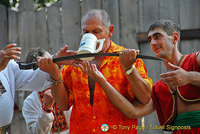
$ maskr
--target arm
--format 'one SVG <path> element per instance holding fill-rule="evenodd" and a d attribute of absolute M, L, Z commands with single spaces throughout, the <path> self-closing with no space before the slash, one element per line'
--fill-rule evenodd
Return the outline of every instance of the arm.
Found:
<path fill-rule="evenodd" d="M 6 68 L 6 67 L 8 63 L 11 59 L 19 60 L 21 58 L 16 55 L 20 55 L 22 53 L 20 52 L 21 48 L 20 47 L 16 47 L 16 44 L 10 44 L 8 45 L 7 46 L 3 48 L 4 49 L 0 51 L 0 71 L 1 71 Z"/>
<path fill-rule="evenodd" d="M 80 67 L 84 73 L 88 74 L 89 76 L 90 77 L 97 82 L 102 87 L 109 99 L 116 108 L 122 113 L 129 118 L 136 118 L 141 117 L 145 115 L 149 114 L 154 111 L 154 108 L 152 100 L 148 102 L 149 103 L 145 105 L 137 103 L 132 104 L 122 95 L 111 85 L 107 82 L 105 78 L 100 71 L 99 72 L 95 64 L 90 65 L 88 62 L 84 62 Z"/>
<path fill-rule="evenodd" d="M 51 79 L 51 81 L 53 81 L 51 85 L 51 88 L 52 94 L 56 102 L 61 110 L 68 110 L 69 108 L 69 103 L 68 105 L 69 100 L 69 96 L 68 89 L 67 91 L 63 83 L 60 75 L 60 71 L 57 65 L 57 64 L 54 63 L 51 58 L 48 58 L 40 57 L 40 59 L 38 59 L 38 64 L 39 68 L 45 72 L 46 72 L 50 75 Z M 58 82 L 55 82 L 56 81 Z"/>
<path fill-rule="evenodd" d="M 43 110 L 41 106 L 40 100 L 39 100 L 37 92 L 33 92 L 32 94 L 25 99 L 22 110 L 22 113 L 25 119 L 27 128 L 29 134 L 47 134 L 51 131 L 52 125 L 54 118 L 53 113 L 48 113 Z"/>
<path fill-rule="evenodd" d="M 16 44 L 11 44 L 4 47 L 4 49 L 0 51 L 0 71 L 4 69 L 6 69 L 8 70 L 6 76 L 10 78 L 7 78 L 16 83 L 11 85 L 12 87 L 12 88 L 24 90 L 36 90 L 43 89 L 47 88 L 49 83 L 46 80 L 46 78 L 47 74 L 43 72 L 38 69 L 37 71 L 29 70 L 20 70 L 18 64 L 12 59 L 18 60 L 21 58 L 16 55 L 20 55 L 21 54 L 20 50 L 22 49 L 18 47 L 16 47 Z"/>
<path fill-rule="evenodd" d="M 130 102 L 116 90 L 112 87 L 112 85 L 105 80 L 99 80 L 99 82 L 98 82 L 102 88 L 103 87 L 104 90 L 106 94 L 109 98 L 113 105 L 122 113 L 127 117 L 131 119 L 133 119 L 137 118 L 142 117 L 151 113 L 155 110 L 152 99 L 146 104 L 142 104 L 137 102 L 137 101 L 132 104 L 131 102 Z"/>
<path fill-rule="evenodd" d="M 149 101 L 151 97 L 151 88 L 149 84 L 143 79 L 137 71 L 135 67 L 132 72 L 128 75 L 126 75 L 129 82 L 131 86 L 133 92 L 136 98 L 139 102 L 143 104 L 147 104 Z M 128 49 L 120 52 L 120 56 L 119 58 L 120 64 L 123 70 L 123 72 L 125 72 L 130 69 L 135 61 L 136 61 L 136 57 L 139 52 L 133 49 Z"/>
<path fill-rule="evenodd" d="M 44 72 L 39 69 L 35 70 L 35 71 L 31 69 L 32 70 L 20 70 L 18 64 L 15 62 L 13 60 L 9 66 L 10 70 L 12 70 L 13 74 L 15 79 L 15 89 L 18 90 L 39 91 L 39 90 L 41 91 L 50 87 L 49 75 L 48 74 Z M 12 77 L 14 77 L 13 76 L 9 76 Z"/>
<path fill-rule="evenodd" d="M 185 85 L 190 83 L 191 84 L 198 86 L 200 86 L 200 72 L 194 71 L 186 71 L 180 67 L 178 66 L 176 66 L 168 62 L 169 63 L 165 63 L 165 67 L 166 65 L 168 69 L 172 70 L 173 71 L 169 71 L 160 75 L 160 80 L 164 83 L 170 87 L 184 86 Z M 200 60 L 199 56 L 198 55 L 197 61 L 199 64 Z"/>

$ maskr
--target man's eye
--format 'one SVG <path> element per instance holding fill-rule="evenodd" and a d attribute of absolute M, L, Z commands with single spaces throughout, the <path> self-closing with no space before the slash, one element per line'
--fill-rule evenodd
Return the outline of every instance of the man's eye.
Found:
<path fill-rule="evenodd" d="M 161 36 L 157 35 L 156 34 L 155 39 L 159 39 L 160 37 Z"/>
<path fill-rule="evenodd" d="M 99 33 L 99 31 L 94 31 L 95 34 Z"/>

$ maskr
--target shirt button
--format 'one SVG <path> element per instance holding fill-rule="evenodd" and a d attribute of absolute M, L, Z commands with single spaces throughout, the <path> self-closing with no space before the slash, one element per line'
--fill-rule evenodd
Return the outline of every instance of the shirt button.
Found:
<path fill-rule="evenodd" d="M 93 129 L 93 132 L 96 132 L 96 129 Z"/>
<path fill-rule="evenodd" d="M 93 116 L 93 119 L 96 119 L 96 116 Z"/>

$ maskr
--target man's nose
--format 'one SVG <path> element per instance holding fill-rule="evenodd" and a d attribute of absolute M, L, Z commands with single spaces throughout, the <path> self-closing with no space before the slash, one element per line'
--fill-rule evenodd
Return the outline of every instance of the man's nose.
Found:
<path fill-rule="evenodd" d="M 150 43 L 150 44 L 154 45 L 152 44 L 157 44 L 157 41 L 153 39 L 152 39 Z"/>

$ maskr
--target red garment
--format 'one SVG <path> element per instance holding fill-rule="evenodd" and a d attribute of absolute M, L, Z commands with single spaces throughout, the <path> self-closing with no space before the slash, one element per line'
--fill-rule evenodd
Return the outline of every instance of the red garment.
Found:
<path fill-rule="evenodd" d="M 88 134 L 92 133 L 92 134 L 96 133 L 101 134 L 101 133 L 105 134 L 126 134 L 130 133 L 133 134 L 138 133 L 137 129 L 132 128 L 138 124 L 138 119 L 129 119 L 117 110 L 111 102 L 103 90 L 98 83 L 95 83 L 94 97 L 93 106 L 91 106 L 90 101 L 90 93 L 88 85 L 88 76 L 82 72 L 80 68 L 76 68 L 72 66 L 64 66 L 61 72 L 64 84 L 67 88 L 69 92 L 69 104 L 74 106 L 73 107 L 70 120 L 70 134 Z M 134 96 L 127 78 L 123 72 L 119 62 L 119 57 L 111 57 L 107 56 L 103 60 L 99 69 L 109 83 L 120 93 L 130 101 L 133 102 Z M 135 65 L 138 71 L 143 78 L 151 85 L 152 83 L 151 79 L 147 77 L 147 72 L 144 64 L 142 60 L 138 59 Z M 111 41 L 111 45 L 107 53 L 118 52 L 126 48 L 117 45 L 112 42 Z M 100 129 L 106 129 L 109 127 L 108 131 L 104 132 Z M 106 123 L 109 126 L 101 126 Z"/>
<path fill-rule="evenodd" d="M 160 124 L 163 125 L 172 124 L 177 114 L 177 109 L 175 97 L 176 96 L 172 95 L 173 93 L 167 86 L 167 85 L 160 81 L 158 81 L 153 85 L 152 97 L 154 104 L 154 105 L 156 109 Z M 190 84 L 186 84 L 188 85 L 178 87 L 177 90 L 179 97 L 183 99 L 183 101 L 192 103 L 200 101 L 200 87 Z M 183 62 L 181 64 L 181 68 L 182 68 L 187 71 L 195 71 L 200 72 L 200 70 L 196 57 L 197 53 L 193 53 L 191 54 L 184 57 L 186 58 L 183 58 Z"/>
<path fill-rule="evenodd" d="M 198 102 L 196 101 L 200 102 L 200 87 L 190 84 L 187 84 L 187 85 L 179 87 L 178 91 L 179 95 L 184 101 L 189 102 Z M 196 57 L 197 53 L 193 53 L 187 56 L 186 57 L 183 61 L 181 65 L 181 69 L 182 68 L 187 71 L 195 71 L 200 72 L 200 69 L 198 64 L 197 61 Z"/>
<path fill-rule="evenodd" d="M 200 134 L 200 128 L 190 128 L 192 129 L 179 130 L 172 133 L 173 134 Z"/>

